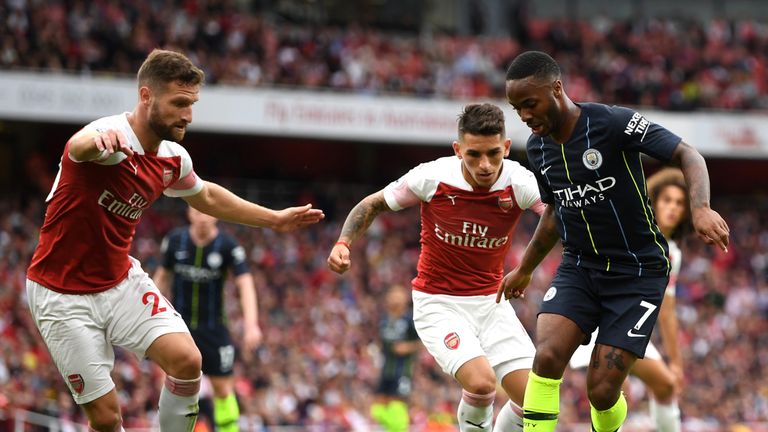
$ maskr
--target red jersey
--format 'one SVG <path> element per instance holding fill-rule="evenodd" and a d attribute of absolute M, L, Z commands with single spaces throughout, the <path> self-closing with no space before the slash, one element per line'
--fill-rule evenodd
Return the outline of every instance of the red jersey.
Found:
<path fill-rule="evenodd" d="M 144 210 L 164 193 L 169 196 L 186 196 L 195 194 L 203 188 L 203 182 L 195 175 L 190 157 L 186 150 L 175 142 L 163 141 L 156 153 L 145 152 L 124 114 L 98 119 L 84 128 L 100 131 L 115 129 L 123 132 L 135 154 L 129 159 L 122 151 L 92 162 L 77 162 L 69 156 L 69 143 L 65 146 L 56 180 L 47 199 L 48 205 L 38 244 L 28 271 L 28 278 L 54 291 L 70 294 L 96 293 L 113 287 L 125 278 L 130 267 L 129 252 L 135 230 Z"/>
<path fill-rule="evenodd" d="M 490 189 L 474 189 L 463 177 L 460 158 L 452 156 L 419 165 L 398 180 L 385 187 L 384 196 L 389 207 L 394 211 L 421 202 L 421 252 L 417 268 L 418 274 L 412 281 L 414 289 L 431 294 L 443 294 L 463 296 L 495 294 L 503 276 L 504 259 L 510 245 L 510 240 L 522 211 L 530 208 L 540 214 L 543 210 L 537 183 L 532 173 L 514 161 L 505 159 L 499 178 Z"/>

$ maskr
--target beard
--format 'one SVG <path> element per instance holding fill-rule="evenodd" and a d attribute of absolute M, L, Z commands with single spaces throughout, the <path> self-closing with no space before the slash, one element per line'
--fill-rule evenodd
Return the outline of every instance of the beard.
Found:
<path fill-rule="evenodd" d="M 176 127 L 177 125 L 164 123 L 158 109 L 154 106 L 150 113 L 149 120 L 149 126 L 156 136 L 162 140 L 178 142 L 184 138 L 185 133 L 185 129 L 180 130 Z"/>

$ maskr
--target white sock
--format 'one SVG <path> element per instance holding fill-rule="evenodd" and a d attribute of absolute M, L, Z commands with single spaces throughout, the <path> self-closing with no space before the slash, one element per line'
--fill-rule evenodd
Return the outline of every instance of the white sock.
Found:
<path fill-rule="evenodd" d="M 662 404 L 657 402 L 654 398 L 650 398 L 649 407 L 650 413 L 656 424 L 659 432 L 681 432 L 681 416 L 677 400 L 673 400 L 670 404 Z"/>
<path fill-rule="evenodd" d="M 159 403 L 159 416 L 160 428 L 162 432 L 189 432 L 193 430 L 196 422 L 199 410 L 198 402 L 201 378 L 190 380 L 184 380 L 167 376 L 165 383 L 161 391 Z"/>
<path fill-rule="evenodd" d="M 523 418 L 522 420 L 523 412 L 521 408 L 511 400 L 504 404 L 497 417 L 494 425 L 493 432 L 523 432 Z"/>
<path fill-rule="evenodd" d="M 462 398 L 458 407 L 457 414 L 460 432 L 487 432 L 491 430 L 493 419 L 493 404 L 496 392 L 494 390 L 492 393 L 481 395 L 463 391 Z"/>

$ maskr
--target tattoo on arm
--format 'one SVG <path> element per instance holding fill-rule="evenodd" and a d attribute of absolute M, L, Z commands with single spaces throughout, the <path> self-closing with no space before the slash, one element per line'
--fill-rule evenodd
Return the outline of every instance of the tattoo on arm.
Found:
<path fill-rule="evenodd" d="M 697 150 L 685 142 L 681 142 L 673 155 L 673 161 L 678 162 L 683 172 L 688 189 L 690 205 L 692 209 L 703 207 L 709 207 L 710 195 L 710 185 L 707 166 L 705 160 Z"/>
<path fill-rule="evenodd" d="M 367 197 L 357 204 L 350 212 L 343 225 L 339 239 L 350 242 L 354 240 L 366 231 L 375 218 L 381 213 L 390 210 L 383 196 L 383 192 L 377 192 Z"/>
<path fill-rule="evenodd" d="M 607 360 L 607 368 L 609 369 L 616 368 L 621 371 L 626 371 L 626 366 L 620 352 L 614 347 L 612 347 L 610 352 L 605 355 L 605 359 Z"/>

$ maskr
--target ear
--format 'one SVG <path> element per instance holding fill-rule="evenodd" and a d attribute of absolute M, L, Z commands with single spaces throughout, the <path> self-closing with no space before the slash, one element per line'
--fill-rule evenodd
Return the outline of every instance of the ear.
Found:
<path fill-rule="evenodd" d="M 462 159 L 461 153 L 460 150 L 460 143 L 457 141 L 453 141 L 452 146 L 453 149 L 456 156 L 460 159 Z"/>
<path fill-rule="evenodd" d="M 556 97 L 560 97 L 563 93 L 563 85 L 561 80 L 557 79 L 553 84 L 553 95 Z"/>
<path fill-rule="evenodd" d="M 504 143 L 504 155 L 505 157 L 509 156 L 510 151 L 511 147 L 511 139 L 507 138 Z"/>
<path fill-rule="evenodd" d="M 150 102 L 152 97 L 152 93 L 151 89 L 147 86 L 141 86 L 139 90 L 140 102 L 142 104 L 148 105 Z"/>

